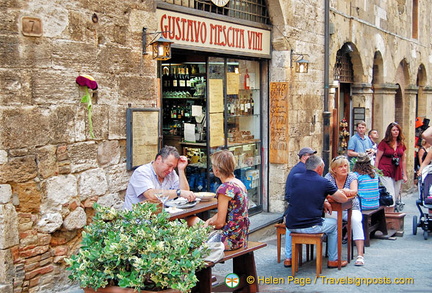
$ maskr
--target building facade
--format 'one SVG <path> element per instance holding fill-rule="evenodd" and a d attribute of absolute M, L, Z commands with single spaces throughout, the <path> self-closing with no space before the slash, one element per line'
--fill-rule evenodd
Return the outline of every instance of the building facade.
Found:
<path fill-rule="evenodd" d="M 126 187 L 134 165 L 154 155 L 154 150 L 164 143 L 175 144 L 190 157 L 192 164 L 205 162 L 213 150 L 223 147 L 231 148 L 243 166 L 237 175 L 248 181 L 255 204 L 253 212 L 267 211 L 282 213 L 285 180 L 290 169 L 297 161 L 298 149 L 307 146 L 317 149 L 326 162 L 344 150 L 340 134 L 340 122 L 345 118 L 349 134 L 353 133 L 355 120 L 364 119 L 370 128 L 377 128 L 382 137 L 388 124 L 396 120 L 402 126 L 408 147 L 408 168 L 413 169 L 416 117 L 430 118 L 432 97 L 430 72 L 431 68 L 431 7 L 424 1 L 415 0 L 393 1 L 278 1 L 115 1 L 104 0 L 95 2 L 34 0 L 30 1 L 10 1 L 2 5 L 0 64 L 2 91 L 0 95 L 0 263 L 0 292 L 52 292 L 69 285 L 64 260 L 77 249 L 82 229 L 91 219 L 93 202 L 121 208 Z M 143 34 L 143 27 L 149 32 L 166 31 L 164 37 L 172 40 L 172 59 L 164 61 L 155 61 L 143 45 L 143 37 L 151 42 L 151 36 Z M 162 23 L 163 15 L 178 19 L 173 28 L 195 28 L 197 40 L 204 42 L 207 25 L 209 42 L 211 32 L 215 33 L 211 42 L 219 47 L 198 45 L 176 38 L 172 28 L 165 30 Z M 88 74 L 98 82 L 98 89 L 90 92 L 92 100 L 92 117 L 94 138 L 90 135 L 88 105 L 80 101 L 87 89 L 76 84 L 76 77 Z M 148 128 L 159 129 L 152 140 L 133 140 L 132 134 L 142 128 L 138 122 L 141 117 Z M 202 174 L 206 190 L 213 188 L 211 174 L 200 170 L 199 164 L 190 175 L 196 181 Z M 142 114 L 140 110 L 157 115 L 137 116 L 135 128 L 128 113 Z M 207 124 L 198 126 L 205 116 Z M 193 123 L 191 133 L 186 130 Z"/>

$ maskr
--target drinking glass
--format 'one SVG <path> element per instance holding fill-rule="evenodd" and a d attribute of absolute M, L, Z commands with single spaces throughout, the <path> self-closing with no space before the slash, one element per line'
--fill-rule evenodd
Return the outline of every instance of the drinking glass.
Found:
<path fill-rule="evenodd" d="M 155 195 L 162 204 L 163 208 L 165 208 L 165 204 L 169 197 L 170 196 L 166 193 L 162 192 L 158 192 L 156 193 L 155 194 Z"/>

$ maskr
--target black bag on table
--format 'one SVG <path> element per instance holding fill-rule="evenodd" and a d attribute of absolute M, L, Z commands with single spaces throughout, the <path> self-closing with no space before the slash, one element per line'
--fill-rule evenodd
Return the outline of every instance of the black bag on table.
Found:
<path fill-rule="evenodd" d="M 379 201 L 380 206 L 390 206 L 394 204 L 394 201 L 392 196 L 383 185 L 380 185 L 379 188 L 379 192 L 380 196 Z"/>

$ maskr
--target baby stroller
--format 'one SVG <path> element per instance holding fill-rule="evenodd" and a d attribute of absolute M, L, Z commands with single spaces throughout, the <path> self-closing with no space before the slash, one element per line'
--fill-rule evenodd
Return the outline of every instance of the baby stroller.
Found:
<path fill-rule="evenodd" d="M 428 233 L 432 231 L 432 215 L 429 214 L 429 210 L 432 209 L 432 196 L 430 196 L 430 189 L 432 185 L 432 165 L 429 165 L 423 169 L 421 175 L 418 179 L 419 197 L 416 201 L 416 205 L 419 211 L 420 211 L 419 222 L 417 216 L 413 216 L 413 235 L 417 235 L 417 228 L 420 227 L 423 229 L 423 236 L 426 241 L 428 238 Z M 429 209 L 425 212 L 423 212 L 422 208 Z"/>

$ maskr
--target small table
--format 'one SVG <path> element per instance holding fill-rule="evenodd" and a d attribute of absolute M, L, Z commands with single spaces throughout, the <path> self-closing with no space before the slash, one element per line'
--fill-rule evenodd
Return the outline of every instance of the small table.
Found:
<path fill-rule="evenodd" d="M 189 216 L 197 214 L 202 213 L 201 219 L 205 220 L 209 218 L 209 211 L 217 208 L 217 198 L 213 198 L 209 201 L 201 201 L 194 206 L 194 207 L 182 209 L 179 211 L 175 213 L 171 213 L 171 215 L 170 220 L 181 219 L 185 218 Z"/>
<path fill-rule="evenodd" d="M 347 261 L 350 262 L 351 258 L 351 245 L 352 245 L 351 241 L 352 237 L 351 226 L 352 202 L 353 198 L 348 198 L 348 201 L 344 203 L 340 203 L 333 200 L 329 198 L 330 203 L 333 211 L 337 211 L 337 220 L 338 242 L 338 267 L 339 271 L 341 268 L 342 246 L 342 229 L 343 231 L 342 225 L 343 211 L 346 210 L 348 211 L 347 226 L 347 235 L 348 239 L 347 244 Z"/>

